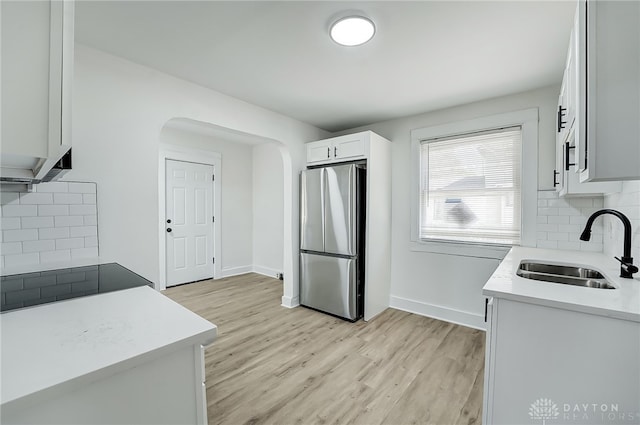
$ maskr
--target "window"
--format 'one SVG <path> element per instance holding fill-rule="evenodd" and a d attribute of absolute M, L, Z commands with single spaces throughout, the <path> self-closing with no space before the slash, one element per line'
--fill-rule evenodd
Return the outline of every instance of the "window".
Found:
<path fill-rule="evenodd" d="M 502 259 L 511 245 L 535 246 L 538 178 L 538 109 L 533 108 L 415 129 L 411 130 L 411 250 L 485 258 Z M 545 138 L 545 146 L 552 143 Z"/>
<path fill-rule="evenodd" d="M 439 239 L 479 243 L 502 244 L 520 244 L 521 208 L 521 126 L 442 138 L 423 140 L 420 144 L 420 239 Z"/>

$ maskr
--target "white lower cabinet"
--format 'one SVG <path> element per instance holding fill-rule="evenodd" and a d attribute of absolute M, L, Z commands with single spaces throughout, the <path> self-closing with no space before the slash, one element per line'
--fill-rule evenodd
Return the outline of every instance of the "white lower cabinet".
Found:
<path fill-rule="evenodd" d="M 204 377 L 204 360 L 201 344 L 186 346 L 176 351 L 165 353 L 151 353 L 146 356 L 147 360 L 138 365 L 114 374 L 107 373 L 91 382 L 78 388 L 62 389 L 50 391 L 36 402 L 26 403 L 22 405 L 3 406 L 1 418 L 3 424 L 184 424 L 207 425 L 207 410 Z"/>
<path fill-rule="evenodd" d="M 489 299 L 487 307 L 487 324 L 483 424 L 524 424 L 528 423 L 585 424 L 619 424 L 640 423 L 640 323 L 494 297 Z"/>

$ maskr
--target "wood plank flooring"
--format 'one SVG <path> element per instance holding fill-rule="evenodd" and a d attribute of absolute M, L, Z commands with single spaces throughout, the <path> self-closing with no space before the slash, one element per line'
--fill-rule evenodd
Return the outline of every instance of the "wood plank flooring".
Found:
<path fill-rule="evenodd" d="M 389 309 L 369 322 L 360 321 L 354 324 L 302 307 L 291 309 L 281 307 L 282 282 L 255 273 L 225 279 L 204 281 L 167 289 L 164 294 L 217 325 L 219 337 L 205 352 L 207 384 L 208 418 L 210 424 L 481 424 L 484 353 L 484 332 L 396 310 Z"/>

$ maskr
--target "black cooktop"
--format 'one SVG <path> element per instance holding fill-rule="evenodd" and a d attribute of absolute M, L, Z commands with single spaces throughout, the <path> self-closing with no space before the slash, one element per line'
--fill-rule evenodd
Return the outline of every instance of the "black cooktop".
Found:
<path fill-rule="evenodd" d="M 17 309 L 74 298 L 132 288 L 145 285 L 153 287 L 151 282 L 115 262 L 104 264 L 11 275 L 1 277 L 0 282 L 1 303 L 0 311 L 4 312 Z"/>

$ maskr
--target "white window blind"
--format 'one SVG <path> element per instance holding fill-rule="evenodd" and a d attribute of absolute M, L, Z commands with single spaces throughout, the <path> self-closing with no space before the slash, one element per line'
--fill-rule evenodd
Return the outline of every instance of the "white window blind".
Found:
<path fill-rule="evenodd" d="M 495 244 L 516 245 L 520 243 L 521 216 L 521 158 L 522 132 L 519 126 L 445 138 L 421 141 L 420 182 L 420 238 Z"/>

